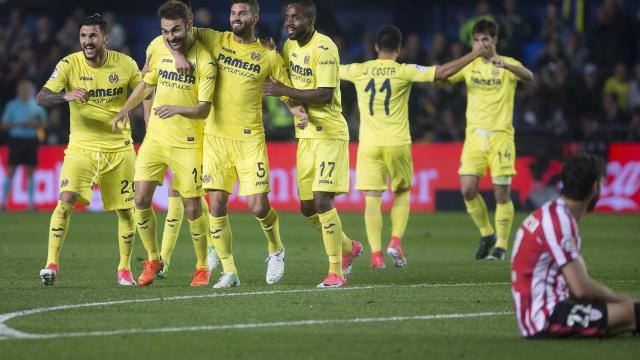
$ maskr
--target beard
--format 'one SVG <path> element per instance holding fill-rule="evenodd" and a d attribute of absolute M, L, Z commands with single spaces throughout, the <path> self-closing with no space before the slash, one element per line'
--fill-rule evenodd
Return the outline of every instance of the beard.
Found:
<path fill-rule="evenodd" d="M 244 22 L 240 27 L 233 27 L 233 24 L 232 27 L 232 32 L 236 35 L 240 37 L 246 37 L 246 35 L 250 34 L 252 30 L 252 24 Z"/>

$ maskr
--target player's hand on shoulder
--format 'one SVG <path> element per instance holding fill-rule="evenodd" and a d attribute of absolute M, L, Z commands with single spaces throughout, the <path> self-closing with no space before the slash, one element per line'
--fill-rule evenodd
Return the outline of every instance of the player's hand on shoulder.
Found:
<path fill-rule="evenodd" d="M 88 93 L 85 89 L 79 88 L 66 92 L 64 96 L 64 100 L 68 102 L 76 101 L 80 101 L 81 103 L 85 103 L 88 101 L 89 97 Z"/>
<path fill-rule="evenodd" d="M 169 105 L 162 105 L 153 109 L 154 112 L 159 118 L 164 119 L 168 118 L 177 114 L 178 114 L 177 108 L 175 106 Z"/>
<path fill-rule="evenodd" d="M 274 50 L 276 49 L 276 45 L 275 40 L 271 37 L 263 37 L 265 38 L 260 38 L 259 40 L 262 46 L 270 50 Z"/>

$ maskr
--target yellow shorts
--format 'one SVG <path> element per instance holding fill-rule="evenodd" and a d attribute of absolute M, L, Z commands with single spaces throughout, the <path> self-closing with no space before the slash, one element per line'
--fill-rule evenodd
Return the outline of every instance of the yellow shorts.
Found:
<path fill-rule="evenodd" d="M 349 183 L 350 179 L 349 166 L 349 149 L 347 140 L 325 139 L 310 139 L 304 138 L 299 140 L 297 150 L 297 157 L 296 176 L 299 198 L 301 200 L 313 200 L 313 192 L 328 192 L 338 194 L 349 192 Z"/>
<path fill-rule="evenodd" d="M 133 182 L 136 157 L 133 147 L 122 151 L 112 152 L 94 151 L 79 147 L 68 147 L 65 151 L 65 155 L 60 177 L 60 192 L 73 192 L 78 194 L 78 201 L 84 205 L 89 205 L 92 197 L 92 188 L 94 184 L 99 184 L 105 211 L 134 208 Z"/>
<path fill-rule="evenodd" d="M 265 140 L 253 141 L 244 141 L 228 139 L 206 134 L 204 142 L 204 163 L 203 182 L 205 190 L 221 190 L 232 194 L 236 180 L 239 179 L 239 195 L 244 196 L 270 192 L 269 164 Z"/>
<path fill-rule="evenodd" d="M 468 175 L 482 177 L 486 175 L 487 168 L 490 168 L 492 177 L 514 176 L 516 174 L 515 167 L 515 160 L 516 156 L 515 147 L 513 136 L 501 132 L 485 131 L 479 129 L 470 134 L 468 133 L 464 145 L 461 157 L 461 163 L 458 171 L 459 175 Z"/>
<path fill-rule="evenodd" d="M 391 182 L 391 188 L 394 193 L 399 189 L 410 189 L 413 175 L 413 169 L 411 149 L 411 144 L 399 146 L 372 146 L 360 145 L 358 149 L 356 169 L 356 189 L 359 190 L 383 191 L 387 189 L 387 175 L 389 175 Z"/>
<path fill-rule="evenodd" d="M 180 193 L 183 198 L 195 198 L 204 195 L 202 187 L 202 148 L 180 148 L 163 145 L 156 142 L 147 140 L 143 142 L 138 152 L 138 157 L 135 168 L 135 181 L 150 181 L 162 185 L 167 167 L 171 169 L 173 173 L 172 188 Z"/>

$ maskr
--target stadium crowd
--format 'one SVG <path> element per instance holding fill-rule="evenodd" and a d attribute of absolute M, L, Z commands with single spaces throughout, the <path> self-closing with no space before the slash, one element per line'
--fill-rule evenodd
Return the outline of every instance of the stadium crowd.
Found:
<path fill-rule="evenodd" d="M 471 23 L 482 17 L 495 19 L 501 26 L 499 52 L 522 60 L 535 70 L 536 77 L 517 93 L 514 120 L 520 151 L 536 153 L 534 147 L 527 145 L 527 137 L 535 143 L 542 139 L 553 143 L 571 141 L 582 142 L 585 148 L 602 153 L 610 141 L 640 141 L 640 59 L 638 52 L 640 22 L 624 9 L 620 0 L 605 0 L 594 9 L 595 17 L 587 16 L 584 26 L 575 17 L 565 18 L 561 13 L 561 2 L 550 1 L 542 18 L 521 11 L 516 0 L 505 0 L 500 3 L 480 1 L 470 16 L 459 15 L 459 34 L 410 32 L 405 35 L 403 50 L 399 61 L 426 65 L 441 64 L 466 53 Z M 57 61 L 66 54 L 78 50 L 77 31 L 79 22 L 87 15 L 81 8 L 71 12 L 62 21 L 51 16 L 34 15 L 18 7 L 11 9 L 0 23 L 0 110 L 16 95 L 16 85 L 20 79 L 30 79 L 38 89 L 48 79 Z M 460 141 L 464 139 L 465 88 L 463 84 L 448 86 L 416 84 L 410 100 L 411 132 L 415 142 L 441 142 Z M 341 52 L 341 62 L 347 63 L 374 59 L 373 33 L 345 31 L 330 13 L 323 15 L 324 23 L 317 24 L 319 28 L 332 35 Z M 264 98 L 265 122 L 268 140 L 293 140 L 292 121 L 284 108 L 274 99 Z M 65 144 L 68 140 L 68 111 L 65 105 L 49 110 L 46 131 L 39 133 L 41 142 L 49 144 Z M 104 14 L 111 27 L 110 48 L 133 55 L 127 34 L 137 29 L 121 25 L 113 11 Z M 357 141 L 359 121 L 355 91 L 350 84 L 343 83 L 343 109 L 351 130 L 351 138 Z M 285 39 L 280 24 L 262 21 L 257 28 L 259 36 L 271 36 L 281 45 Z M 197 8 L 194 12 L 195 26 L 213 26 L 214 18 L 208 8 Z M 134 140 L 141 141 L 145 132 L 141 110 L 134 113 L 132 121 Z M 7 134 L 2 133 L 0 144 L 6 143 Z M 220 28 L 226 28 L 227 24 L 214 24 Z"/>

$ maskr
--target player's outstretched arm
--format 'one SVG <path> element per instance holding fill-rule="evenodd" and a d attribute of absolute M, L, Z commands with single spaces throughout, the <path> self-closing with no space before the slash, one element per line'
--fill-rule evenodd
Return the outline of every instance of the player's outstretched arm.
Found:
<path fill-rule="evenodd" d="M 586 302 L 599 302 L 612 303 L 628 301 L 631 299 L 615 292 L 606 286 L 590 278 L 588 274 L 582 257 L 578 257 L 577 259 L 572 261 L 565 265 L 562 269 L 563 274 L 567 280 L 573 299 Z"/>
<path fill-rule="evenodd" d="M 492 58 L 492 63 L 497 67 L 504 68 L 516 75 L 522 82 L 527 82 L 532 80 L 534 76 L 530 70 L 523 66 L 513 65 L 506 62 L 497 54 Z"/>
<path fill-rule="evenodd" d="M 138 85 L 133 91 L 127 100 L 118 114 L 114 117 L 112 125 L 112 129 L 115 133 L 120 130 L 119 123 L 122 123 L 122 128 L 127 127 L 128 117 L 128 113 L 139 104 L 147 97 L 148 97 L 153 90 L 155 86 L 146 83 L 143 81 L 138 84 Z"/>
<path fill-rule="evenodd" d="M 264 95 L 269 96 L 275 96 L 280 97 L 284 96 L 306 104 L 316 104 L 321 105 L 330 103 L 333 97 L 334 88 L 325 88 L 309 89 L 305 90 L 292 88 L 285 85 L 278 81 L 271 80 L 264 83 Z"/>
<path fill-rule="evenodd" d="M 474 47 L 471 52 L 465 55 L 460 58 L 456 59 L 442 65 L 436 67 L 435 77 L 434 79 L 435 81 L 446 80 L 451 76 L 457 73 L 461 70 L 467 65 L 488 50 L 488 46 L 484 47 Z"/>
<path fill-rule="evenodd" d="M 65 102 L 78 101 L 85 103 L 88 101 L 88 94 L 86 90 L 81 88 L 78 88 L 68 92 L 60 92 L 56 93 L 45 87 L 43 87 L 36 97 L 36 101 L 39 106 L 48 107 L 52 107 L 61 104 Z"/>
<path fill-rule="evenodd" d="M 199 102 L 198 105 L 192 106 L 164 105 L 159 106 L 153 109 L 154 113 L 161 119 L 165 119 L 175 115 L 181 115 L 189 118 L 202 120 L 206 118 L 210 111 L 211 107 L 211 102 Z"/>

